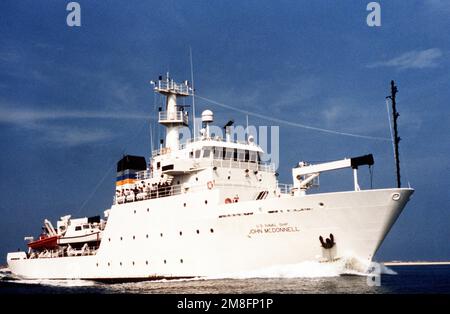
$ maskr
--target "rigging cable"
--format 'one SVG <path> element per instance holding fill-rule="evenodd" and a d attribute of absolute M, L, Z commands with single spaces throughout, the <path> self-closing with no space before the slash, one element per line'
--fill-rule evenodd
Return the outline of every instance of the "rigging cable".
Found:
<path fill-rule="evenodd" d="M 358 138 L 362 138 L 372 140 L 387 141 L 392 140 L 387 138 L 381 137 L 377 137 L 357 134 L 321 128 L 302 124 L 282 119 L 271 117 L 245 110 L 244 110 L 212 100 L 197 94 L 195 97 L 206 101 L 219 106 L 239 112 L 252 116 L 286 125 L 307 129 L 326 133 L 345 136 Z"/>

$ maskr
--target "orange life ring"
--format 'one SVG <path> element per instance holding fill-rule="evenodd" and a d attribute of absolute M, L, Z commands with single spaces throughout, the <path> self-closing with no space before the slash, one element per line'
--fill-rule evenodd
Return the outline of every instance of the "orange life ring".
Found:
<path fill-rule="evenodd" d="M 207 184 L 208 189 L 212 189 L 213 187 L 214 186 L 212 181 L 209 181 Z"/>
<path fill-rule="evenodd" d="M 230 198 L 226 198 L 225 200 L 225 204 L 229 204 L 233 202 L 232 201 Z"/>

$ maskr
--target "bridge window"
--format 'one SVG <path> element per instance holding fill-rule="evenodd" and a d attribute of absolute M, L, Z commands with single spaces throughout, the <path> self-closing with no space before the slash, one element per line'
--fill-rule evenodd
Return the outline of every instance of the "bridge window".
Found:
<path fill-rule="evenodd" d="M 214 153 L 214 159 L 222 159 L 223 157 L 223 151 L 222 147 L 213 147 Z"/>
<path fill-rule="evenodd" d="M 195 153 L 195 158 L 197 158 L 197 159 L 201 157 L 201 150 L 196 150 Z"/>
<path fill-rule="evenodd" d="M 244 161 L 245 159 L 245 151 L 243 150 L 238 149 L 237 152 L 238 156 L 238 160 L 240 161 Z"/>
<path fill-rule="evenodd" d="M 236 161 L 238 160 L 238 151 L 239 150 L 235 149 L 233 151 L 233 160 Z"/>
<path fill-rule="evenodd" d="M 234 149 L 230 148 L 224 148 L 225 160 L 231 160 L 233 157 L 234 153 Z"/>
<path fill-rule="evenodd" d="M 249 160 L 249 150 L 245 150 L 245 161 L 248 162 Z"/>
<path fill-rule="evenodd" d="M 249 161 L 253 163 L 255 163 L 257 160 L 257 152 L 255 151 L 250 151 L 249 154 Z"/>
<path fill-rule="evenodd" d="M 211 153 L 211 148 L 207 147 L 209 148 L 204 148 L 204 150 L 203 157 L 205 158 L 209 158 Z"/>

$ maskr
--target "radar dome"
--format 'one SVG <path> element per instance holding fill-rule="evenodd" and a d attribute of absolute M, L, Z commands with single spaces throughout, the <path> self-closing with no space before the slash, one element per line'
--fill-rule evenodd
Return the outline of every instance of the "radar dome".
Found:
<path fill-rule="evenodd" d="M 213 122 L 213 112 L 210 110 L 204 110 L 202 113 L 201 118 L 202 116 L 202 122 Z"/>

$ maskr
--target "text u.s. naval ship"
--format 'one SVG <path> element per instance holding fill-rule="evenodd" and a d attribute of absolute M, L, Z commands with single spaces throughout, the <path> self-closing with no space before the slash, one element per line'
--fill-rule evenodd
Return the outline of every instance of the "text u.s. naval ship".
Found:
<path fill-rule="evenodd" d="M 240 272 L 273 266 L 293 264 L 305 261 L 331 262 L 345 259 L 354 260 L 360 269 L 366 269 L 383 240 L 413 193 L 412 188 L 370 189 L 364 190 L 359 187 L 357 174 L 358 168 L 365 165 L 371 166 L 374 162 L 372 154 L 319 164 L 299 163 L 292 171 L 293 185 L 280 185 L 273 165 L 262 162 L 263 151 L 251 135 L 243 142 L 234 141 L 227 131 L 225 138 L 210 134 L 210 125 L 213 121 L 213 112 L 204 110 L 201 116 L 203 126 L 198 135 L 180 144 L 180 129 L 189 125 L 188 113 L 183 106 L 177 105 L 177 98 L 191 96 L 193 91 L 188 82 L 178 84 L 167 76 L 153 83 L 155 92 L 165 95 L 165 111 L 159 110 L 159 123 L 166 128 L 166 138 L 159 150 L 153 151 L 148 164 L 144 157 L 126 155 L 117 163 L 116 193 L 111 208 L 104 211 L 104 217 L 97 216 L 74 219 L 69 215 L 60 218 L 55 228 L 50 221 L 45 220 L 42 234 L 37 238 L 27 237 L 28 251 L 8 253 L 7 259 L 8 266 L 12 273 L 23 278 L 117 280 L 127 280 L 198 277 Z M 354 190 L 341 192 L 308 194 L 308 190 L 315 185 L 320 173 L 351 167 L 354 178 Z"/>

